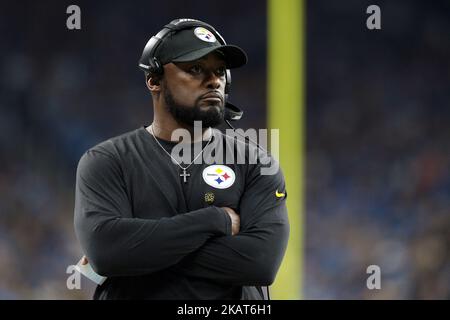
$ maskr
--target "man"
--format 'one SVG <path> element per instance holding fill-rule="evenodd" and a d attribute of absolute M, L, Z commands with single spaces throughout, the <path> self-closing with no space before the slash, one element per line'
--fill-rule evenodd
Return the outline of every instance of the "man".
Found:
<path fill-rule="evenodd" d="M 153 37 L 146 47 L 140 64 L 146 72 L 146 82 L 153 98 L 154 116 L 152 124 L 108 140 L 88 150 L 80 160 L 77 171 L 75 210 L 75 231 L 87 259 L 98 274 L 105 276 L 107 280 L 96 288 L 94 299 L 265 299 L 267 292 L 261 288 L 272 283 L 280 265 L 287 245 L 289 227 L 285 202 L 285 186 L 281 170 L 273 175 L 261 175 L 262 161 L 252 164 L 210 164 L 194 161 L 205 155 L 206 147 L 236 143 L 214 127 L 223 122 L 226 115 L 225 87 L 229 76 L 227 69 L 244 65 L 248 59 L 240 47 L 226 45 L 215 29 L 197 20 L 179 19 L 166 26 L 164 34 Z M 172 134 L 178 129 L 184 129 L 195 136 L 191 144 L 195 152 L 186 163 L 175 157 L 172 151 L 180 141 Z M 196 134 L 194 129 L 194 121 L 201 121 L 203 130 Z M 245 149 L 254 153 L 257 146 L 246 142 Z"/>

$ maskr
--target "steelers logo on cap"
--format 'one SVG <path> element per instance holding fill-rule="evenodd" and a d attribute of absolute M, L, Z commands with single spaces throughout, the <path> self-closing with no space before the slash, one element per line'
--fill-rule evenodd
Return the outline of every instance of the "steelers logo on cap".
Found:
<path fill-rule="evenodd" d="M 210 165 L 204 169 L 202 175 L 205 182 L 209 185 L 215 188 L 220 189 L 224 189 L 228 188 L 234 184 L 235 180 L 235 174 L 233 170 L 227 166 L 223 165 Z"/>
<path fill-rule="evenodd" d="M 216 42 L 216 39 L 213 33 L 210 32 L 210 31 L 203 27 L 197 27 L 194 31 L 194 35 L 195 33 L 196 37 L 203 41 L 208 42 Z"/>

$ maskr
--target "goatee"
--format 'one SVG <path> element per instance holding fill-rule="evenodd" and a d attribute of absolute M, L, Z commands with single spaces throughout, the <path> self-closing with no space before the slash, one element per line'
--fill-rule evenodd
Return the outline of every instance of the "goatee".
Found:
<path fill-rule="evenodd" d="M 168 87 L 164 86 L 163 92 L 167 111 L 178 121 L 189 126 L 193 126 L 195 121 L 201 121 L 203 127 L 215 127 L 221 124 L 224 120 L 224 111 L 223 101 L 219 104 L 213 104 L 204 109 L 200 105 L 201 98 L 198 98 L 195 102 L 193 107 L 191 106 L 184 105 L 175 101 L 174 97 Z"/>

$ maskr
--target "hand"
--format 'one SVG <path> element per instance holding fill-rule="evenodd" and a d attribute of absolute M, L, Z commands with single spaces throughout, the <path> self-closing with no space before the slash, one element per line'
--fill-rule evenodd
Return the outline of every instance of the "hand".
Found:
<path fill-rule="evenodd" d="M 81 265 L 85 265 L 88 264 L 88 260 L 86 256 L 83 256 L 81 260 Z"/>
<path fill-rule="evenodd" d="M 228 207 L 223 207 L 223 209 L 225 209 L 229 216 L 230 216 L 232 224 L 232 235 L 236 235 L 239 232 L 240 228 L 240 218 L 238 214 L 232 209 Z"/>

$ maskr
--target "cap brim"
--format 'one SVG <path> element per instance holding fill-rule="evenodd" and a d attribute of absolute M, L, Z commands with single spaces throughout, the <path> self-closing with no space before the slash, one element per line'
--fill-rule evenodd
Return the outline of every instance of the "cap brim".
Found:
<path fill-rule="evenodd" d="M 222 55 L 225 61 L 227 68 L 237 68 L 242 66 L 247 63 L 247 55 L 240 47 L 232 45 L 223 45 L 221 46 L 209 47 L 189 52 L 172 60 L 172 62 L 187 62 L 196 60 L 201 58 L 212 52 L 217 51 Z"/>

